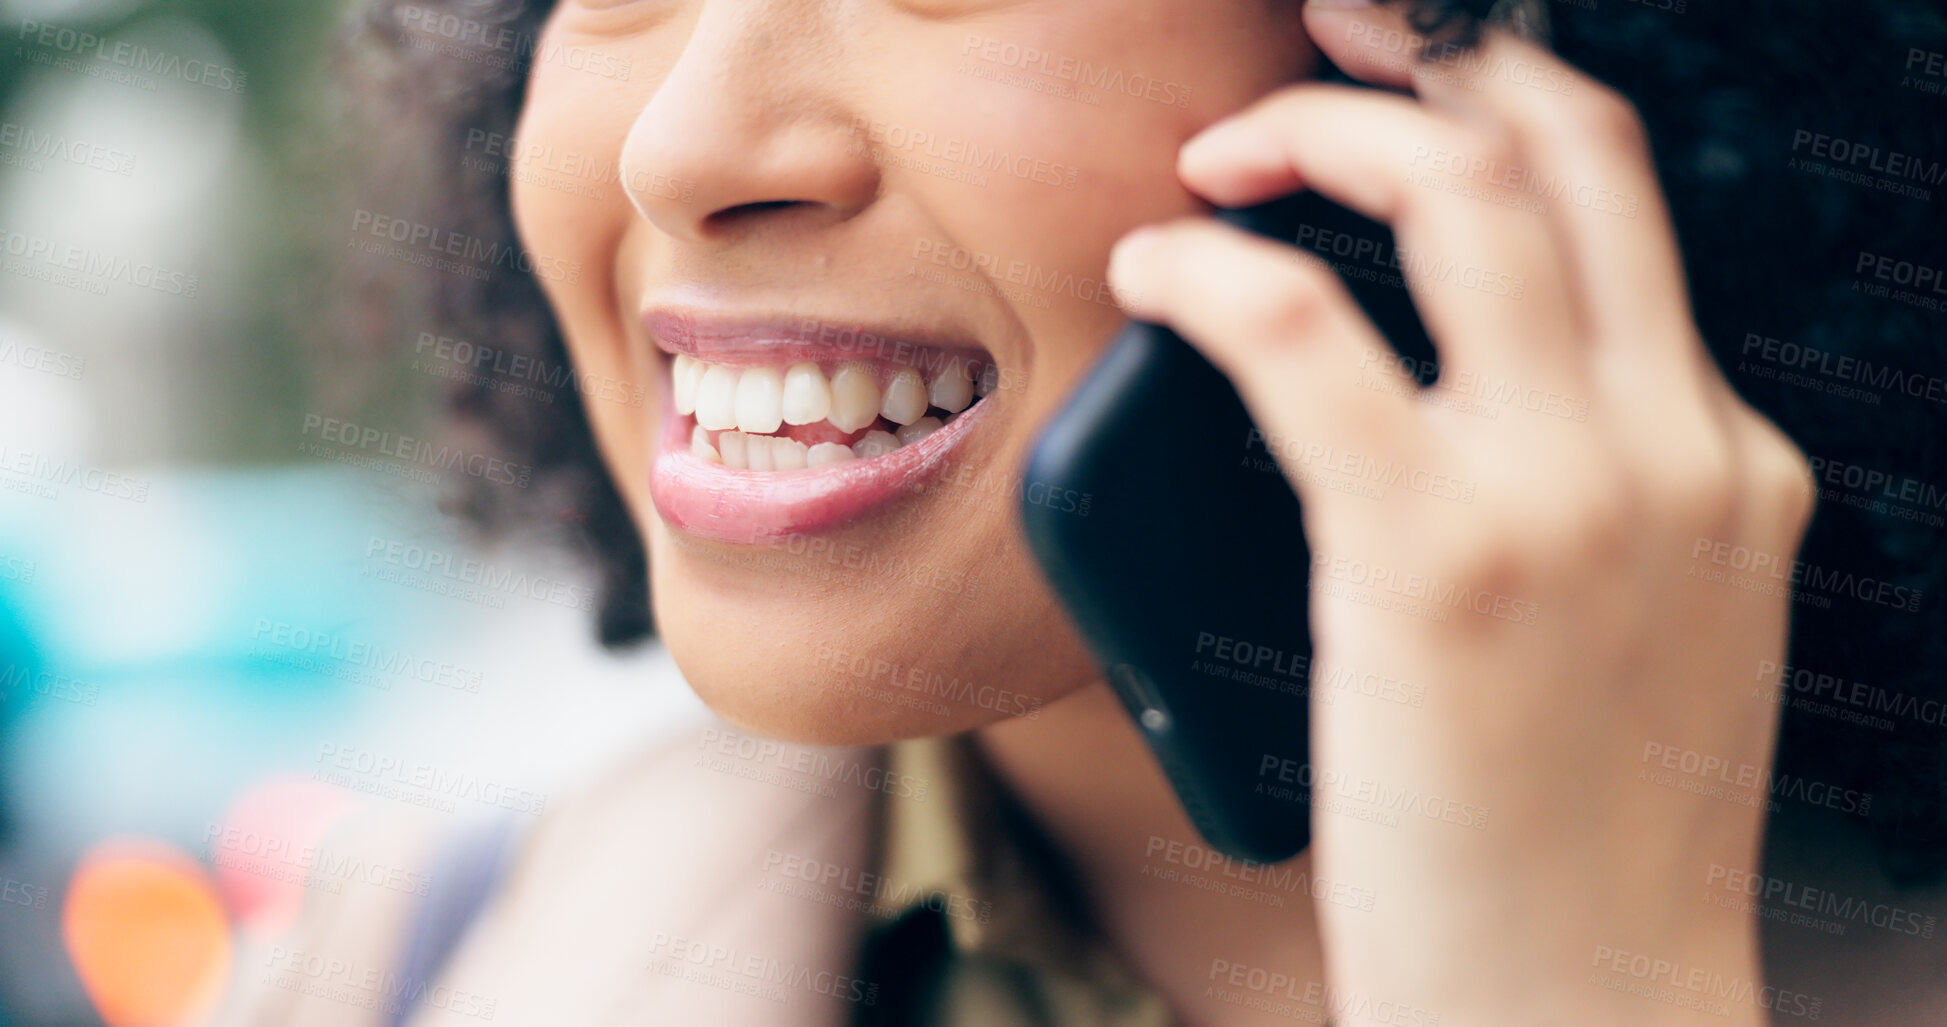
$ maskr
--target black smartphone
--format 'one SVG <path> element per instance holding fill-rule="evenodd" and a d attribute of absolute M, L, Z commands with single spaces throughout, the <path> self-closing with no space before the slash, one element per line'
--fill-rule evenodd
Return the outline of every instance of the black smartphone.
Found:
<path fill-rule="evenodd" d="M 1162 325 L 1130 322 L 1042 431 L 1026 463 L 1020 509 L 1030 547 L 1111 685 L 1147 739 L 1189 817 L 1210 846 L 1236 858 L 1269 863 L 1295 855 L 1309 842 L 1310 778 L 1307 741 L 1312 649 L 1307 623 L 1309 555 L 1296 496 L 1271 452 L 1278 440 L 1258 430 L 1229 381 L 1191 346 Z M 1234 225 L 1287 242 L 1333 268 L 1404 358 L 1396 366 L 1369 369 L 1377 382 L 1431 381 L 1433 350 L 1407 298 L 1390 230 L 1307 191 L 1257 207 L 1216 214 Z M 1045 496 L 1089 496 L 1087 504 L 1045 502 Z M 1318 702 L 1336 698 L 1323 688 Z"/>

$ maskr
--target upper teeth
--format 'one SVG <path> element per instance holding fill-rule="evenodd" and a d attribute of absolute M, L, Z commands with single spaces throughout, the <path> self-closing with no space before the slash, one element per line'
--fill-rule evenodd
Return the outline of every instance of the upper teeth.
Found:
<path fill-rule="evenodd" d="M 924 415 L 928 405 L 928 391 L 919 374 L 910 368 L 900 370 L 886 387 L 880 413 L 889 420 L 900 425 L 910 424 Z"/>
<path fill-rule="evenodd" d="M 941 418 L 927 416 L 928 408 L 938 408 L 948 420 L 989 390 L 994 368 L 989 363 L 977 376 L 963 360 L 953 359 L 929 381 L 913 368 L 899 368 L 882 388 L 870 365 L 857 362 L 843 362 L 828 376 L 815 362 L 799 362 L 788 367 L 781 375 L 775 367 L 710 364 L 685 354 L 675 356 L 672 371 L 673 400 L 678 414 L 693 415 L 699 430 L 693 449 L 701 455 L 706 448 L 728 465 L 762 469 L 789 469 L 843 459 L 819 444 L 808 453 L 800 443 L 774 451 L 736 441 L 717 454 L 703 433 L 734 430 L 744 436 L 764 436 L 778 431 L 782 424 L 805 425 L 825 419 L 842 432 L 855 432 L 873 425 L 881 416 L 899 428 L 897 432 L 873 432 L 850 447 L 860 456 L 872 455 L 925 436 L 943 425 Z"/>
<path fill-rule="evenodd" d="M 929 396 L 930 405 L 952 412 L 958 412 L 970 404 L 974 393 L 974 383 L 965 366 L 956 361 L 944 372 L 939 375 L 930 383 Z"/>
<path fill-rule="evenodd" d="M 781 402 L 782 417 L 785 422 L 794 425 L 804 425 L 826 418 L 832 407 L 832 391 L 824 375 L 814 363 L 793 364 L 785 373 Z"/>
<path fill-rule="evenodd" d="M 855 363 L 848 363 L 840 366 L 832 377 L 827 389 L 830 394 L 828 420 L 836 427 L 848 433 L 870 425 L 879 413 L 881 398 L 876 382 L 868 368 Z"/>
<path fill-rule="evenodd" d="M 700 376 L 694 395 L 687 400 L 695 414 L 698 424 L 710 430 L 727 429 L 735 426 L 735 397 L 738 375 L 734 368 L 718 365 L 707 365 Z M 679 372 L 675 376 L 678 381 L 691 376 Z M 678 409 L 682 408 L 685 400 L 677 399 Z"/>

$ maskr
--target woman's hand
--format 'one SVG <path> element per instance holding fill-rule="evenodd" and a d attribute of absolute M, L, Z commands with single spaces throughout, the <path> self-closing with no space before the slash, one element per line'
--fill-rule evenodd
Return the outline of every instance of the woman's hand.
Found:
<path fill-rule="evenodd" d="M 1440 387 L 1420 389 L 1322 261 L 1200 218 L 1137 230 L 1116 248 L 1111 278 L 1137 317 L 1171 323 L 1234 380 L 1303 502 L 1313 561 L 1314 686 L 1337 672 L 1391 679 L 1425 691 L 1422 707 L 1351 695 L 1312 707 L 1313 861 L 1319 875 L 1373 891 L 1373 913 L 1318 904 L 1332 983 L 1352 1010 L 1420 1007 L 1445 1026 L 1763 1022 L 1777 995 L 1762 984 L 1752 917 L 1700 901 L 1712 868 L 1757 871 L 1778 707 L 1763 700 L 1786 646 L 1790 573 L 1814 495 L 1803 455 L 1727 386 L 1706 351 L 1689 309 L 1681 258 L 1637 117 L 1622 99 L 1534 45 L 1495 30 L 1471 56 L 1416 67 L 1397 11 L 1312 8 L 1306 25 L 1322 48 L 1353 75 L 1414 89 L 1415 97 L 1307 83 L 1283 90 L 1196 137 L 1181 153 L 1182 181 L 1215 205 L 1241 207 L 1306 187 L 1394 227 L 1402 272 L 1443 361 Z M 1320 247 L 1383 274 L 1395 263 L 1348 239 Z"/>

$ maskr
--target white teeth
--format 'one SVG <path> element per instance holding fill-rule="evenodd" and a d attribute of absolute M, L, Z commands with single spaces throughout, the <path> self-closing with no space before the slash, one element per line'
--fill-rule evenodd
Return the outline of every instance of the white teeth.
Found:
<path fill-rule="evenodd" d="M 860 363 L 849 362 L 840 366 L 831 378 L 831 408 L 827 419 L 839 430 L 847 432 L 855 431 L 870 425 L 880 412 L 880 397 L 877 385 L 869 369 Z"/>
<path fill-rule="evenodd" d="M 995 365 L 956 359 L 947 362 L 931 382 L 910 366 L 893 371 L 882 390 L 871 365 L 855 361 L 842 362 L 828 378 L 817 362 L 801 361 L 784 368 L 711 364 L 686 354 L 676 354 L 671 365 L 672 398 L 678 412 L 695 418 L 689 448 L 695 458 L 742 470 L 787 471 L 879 456 L 920 440 L 950 423 L 998 383 Z M 808 444 L 776 434 L 784 424 L 809 425 L 823 421 L 848 434 L 864 431 L 850 447 L 839 441 Z M 892 423 L 893 432 L 875 428 L 881 417 Z"/>
<path fill-rule="evenodd" d="M 799 470 L 807 467 L 807 447 L 802 443 L 793 439 L 780 437 L 771 439 L 770 447 L 773 469 L 779 471 Z"/>
<path fill-rule="evenodd" d="M 739 469 L 748 469 L 747 444 L 748 436 L 739 431 L 725 431 L 718 435 L 717 444 L 724 466 Z"/>
<path fill-rule="evenodd" d="M 911 443 L 920 439 L 944 426 L 943 422 L 936 418 L 928 416 L 901 427 L 895 434 L 897 439 L 902 445 Z"/>
<path fill-rule="evenodd" d="M 963 362 L 956 359 L 931 382 L 928 396 L 931 405 L 951 413 L 956 413 L 966 408 L 972 402 L 974 385 Z"/>
<path fill-rule="evenodd" d="M 672 372 L 673 401 L 678 414 L 685 415 L 694 414 L 698 387 L 705 368 L 701 362 L 685 354 L 679 354 L 674 357 Z"/>
<path fill-rule="evenodd" d="M 838 443 L 825 442 L 810 447 L 807 457 L 807 467 L 818 467 L 855 459 L 856 455 L 851 447 Z"/>
<path fill-rule="evenodd" d="M 893 434 L 878 429 L 867 433 L 851 446 L 858 458 L 870 458 L 882 455 L 899 448 L 900 442 Z"/>
<path fill-rule="evenodd" d="M 739 375 L 734 369 L 721 365 L 708 365 L 699 384 L 696 397 L 695 416 L 698 425 L 710 430 L 730 429 L 736 426 L 735 395 Z"/>
<path fill-rule="evenodd" d="M 906 367 L 896 373 L 886 388 L 880 413 L 889 420 L 897 424 L 910 424 L 924 415 L 927 407 L 927 395 L 924 383 L 917 371 Z"/>
<path fill-rule="evenodd" d="M 699 425 L 693 428 L 691 443 L 691 451 L 694 456 L 709 462 L 721 462 L 721 458 L 718 452 L 709 439 L 707 430 Z"/>
<path fill-rule="evenodd" d="M 756 435 L 746 435 L 746 457 L 749 471 L 768 471 L 775 470 L 773 459 L 773 445 L 776 440 L 768 436 Z"/>
<path fill-rule="evenodd" d="M 793 425 L 809 424 L 826 418 L 832 407 L 832 391 L 824 375 L 815 363 L 803 362 L 791 366 L 784 375 L 782 397 L 782 417 L 784 422 Z"/>
<path fill-rule="evenodd" d="M 782 383 L 778 373 L 771 368 L 753 367 L 744 370 L 738 380 L 735 395 L 736 428 L 747 433 L 768 433 L 776 431 L 782 423 L 781 405 Z"/>

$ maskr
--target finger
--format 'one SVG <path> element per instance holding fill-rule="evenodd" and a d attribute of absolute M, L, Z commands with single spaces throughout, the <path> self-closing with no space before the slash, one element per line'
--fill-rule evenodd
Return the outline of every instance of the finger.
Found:
<path fill-rule="evenodd" d="M 1306 187 L 1393 227 L 1400 251 L 1398 263 L 1431 336 L 1440 344 L 1443 363 L 1529 386 L 1578 386 L 1584 375 L 1576 304 L 1553 233 L 1525 199 L 1476 169 L 1514 163 L 1506 138 L 1467 128 L 1406 98 L 1346 87 L 1305 85 L 1287 88 L 1204 132 L 1185 146 L 1178 165 L 1185 185 L 1223 206 L 1243 206 Z"/>
<path fill-rule="evenodd" d="M 1327 0 L 1309 0 L 1301 12 L 1308 35 L 1323 55 L 1353 78 L 1377 86 L 1400 89 L 1409 88 L 1417 58 L 1426 40 L 1409 25 L 1404 5 L 1373 6 L 1368 0 L 1344 3 Z"/>
<path fill-rule="evenodd" d="M 1369 0 L 1308 0 L 1301 13 L 1309 37 L 1326 57 L 1355 79 L 1378 87 L 1405 90 L 1429 78 L 1464 82 L 1471 57 L 1466 48 L 1451 41 L 1430 39 L 1415 22 L 1413 5 L 1400 3 L 1376 4 Z M 1529 38 L 1546 38 L 1548 33 L 1545 3 L 1513 3 L 1494 10 L 1488 22 Z"/>
<path fill-rule="evenodd" d="M 1207 219 L 1187 219 L 1141 229 L 1122 239 L 1112 257 L 1109 278 L 1133 316 L 1170 325 L 1230 377 L 1261 428 L 1301 442 L 1354 442 L 1369 453 L 1402 453 L 1413 444 L 1420 429 L 1414 389 L 1396 388 L 1391 350 L 1332 272 L 1299 251 Z"/>
<path fill-rule="evenodd" d="M 1504 32 L 1490 30 L 1468 62 L 1471 82 L 1460 84 L 1433 75 L 1415 83 L 1423 98 L 1463 117 L 1490 119 L 1514 136 L 1521 163 L 1494 172 L 1546 206 L 1590 323 L 1590 345 L 1615 347 L 1656 361 L 1658 373 L 1691 372 L 1699 367 L 1690 351 L 1690 308 L 1679 245 L 1655 173 L 1644 128 L 1632 106 L 1612 89 L 1583 75 L 1546 50 Z"/>

